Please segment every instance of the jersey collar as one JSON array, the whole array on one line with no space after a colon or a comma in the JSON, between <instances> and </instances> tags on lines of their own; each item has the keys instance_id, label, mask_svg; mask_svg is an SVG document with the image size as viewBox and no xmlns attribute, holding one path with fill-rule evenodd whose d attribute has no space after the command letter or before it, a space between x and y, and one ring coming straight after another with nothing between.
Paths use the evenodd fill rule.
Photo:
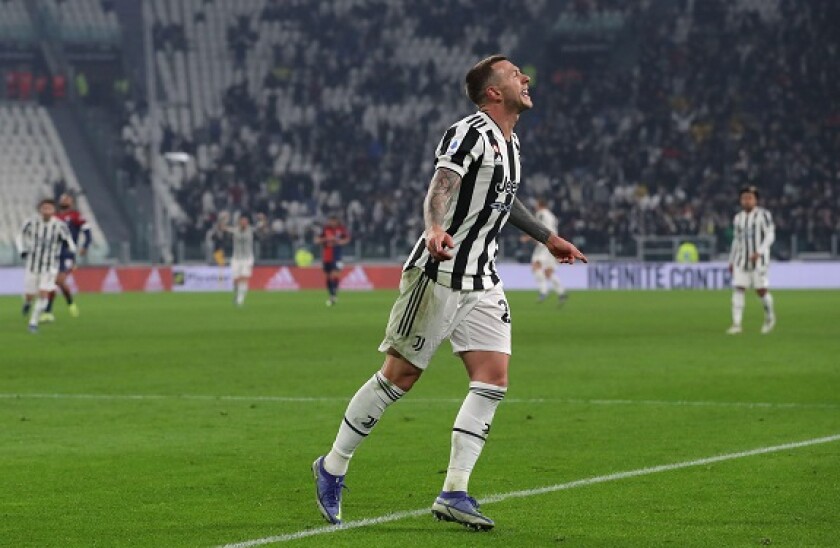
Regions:
<instances>
[{"instance_id":1,"label":"jersey collar","mask_svg":"<svg viewBox=\"0 0 840 548\"><path fill-rule=\"evenodd\" d=\"M501 139L501 142L507 142L503 132L496 122L484 111L478 110L477 113L482 116L484 120L488 122ZM511 143L513 138L514 133L511 137Z\"/></svg>"}]
</instances>

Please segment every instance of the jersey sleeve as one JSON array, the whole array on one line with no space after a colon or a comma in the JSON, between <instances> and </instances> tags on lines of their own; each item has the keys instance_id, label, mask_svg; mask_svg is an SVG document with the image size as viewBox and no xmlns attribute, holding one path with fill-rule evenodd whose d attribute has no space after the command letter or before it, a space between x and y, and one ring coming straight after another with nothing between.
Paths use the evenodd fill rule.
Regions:
<instances>
[{"instance_id":1,"label":"jersey sleeve","mask_svg":"<svg viewBox=\"0 0 840 548\"><path fill-rule=\"evenodd\" d=\"M86 219L82 216L80 214L77 218L77 222L79 225L81 233L83 237L83 241L81 243L81 248L87 249L90 245L92 241L92 230L90 225Z\"/></svg>"},{"instance_id":2,"label":"jersey sleeve","mask_svg":"<svg viewBox=\"0 0 840 548\"><path fill-rule=\"evenodd\" d=\"M22 226L20 231L15 240L16 245L17 249L20 254L28 253L30 244L31 234L31 227L32 223L31 220L27 220Z\"/></svg>"},{"instance_id":3,"label":"jersey sleeve","mask_svg":"<svg viewBox=\"0 0 840 548\"><path fill-rule=\"evenodd\" d=\"M729 262L730 264L734 263L736 256L740 250L740 246L742 241L738 221L738 214L733 219L733 227L732 240L730 252L729 257Z\"/></svg>"},{"instance_id":4,"label":"jersey sleeve","mask_svg":"<svg viewBox=\"0 0 840 548\"><path fill-rule=\"evenodd\" d=\"M465 122L461 122L452 127L445 133L436 150L435 168L446 168L455 172L462 177L464 176L473 162L479 161L484 152L484 140L477 129Z\"/></svg>"},{"instance_id":5,"label":"jersey sleeve","mask_svg":"<svg viewBox=\"0 0 840 548\"><path fill-rule=\"evenodd\" d=\"M66 223L62 223L62 237L64 240L70 253L76 254L77 248L70 230Z\"/></svg>"},{"instance_id":6,"label":"jersey sleeve","mask_svg":"<svg viewBox=\"0 0 840 548\"><path fill-rule=\"evenodd\" d=\"M757 252L763 254L768 252L775 239L775 229L771 213L766 210L762 212L762 227L764 231L764 237L758 247Z\"/></svg>"}]
</instances>

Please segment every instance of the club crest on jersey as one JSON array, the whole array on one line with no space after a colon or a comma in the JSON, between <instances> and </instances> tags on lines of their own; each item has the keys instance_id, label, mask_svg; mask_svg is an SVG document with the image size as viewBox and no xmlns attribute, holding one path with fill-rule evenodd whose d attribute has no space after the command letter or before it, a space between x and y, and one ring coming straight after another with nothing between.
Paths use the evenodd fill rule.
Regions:
<instances>
[{"instance_id":1,"label":"club crest on jersey","mask_svg":"<svg viewBox=\"0 0 840 548\"><path fill-rule=\"evenodd\" d=\"M453 139L450 144L447 150L447 151L451 153L456 151L460 142L458 139Z\"/></svg>"}]
</instances>

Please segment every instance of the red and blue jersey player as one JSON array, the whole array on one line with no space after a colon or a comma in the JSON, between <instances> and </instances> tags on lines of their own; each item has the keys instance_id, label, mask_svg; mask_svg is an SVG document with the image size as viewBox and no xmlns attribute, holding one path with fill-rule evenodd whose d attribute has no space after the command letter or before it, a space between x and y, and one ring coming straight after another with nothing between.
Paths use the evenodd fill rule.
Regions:
<instances>
[{"instance_id":1,"label":"red and blue jersey player","mask_svg":"<svg viewBox=\"0 0 840 548\"><path fill-rule=\"evenodd\" d=\"M90 225L75 206L75 201L72 195L65 193L59 198L59 210L55 216L66 223L75 242L80 256L85 256L92 241ZM63 294L68 305L71 316L75 317L79 315L78 307L74 301L71 290L67 283L67 277L75 269L77 260L75 255L65 244L60 251L59 272L56 279L56 284ZM41 320L53 321L52 307L55 296L54 290L50 295L47 307Z\"/></svg>"},{"instance_id":2,"label":"red and blue jersey player","mask_svg":"<svg viewBox=\"0 0 840 548\"><path fill-rule=\"evenodd\" d=\"M321 256L326 279L326 284L329 294L328 307L336 304L342 266L342 256L343 246L350 242L350 235L348 230L340 221L337 216L331 215L328 219L319 235L315 239L315 243L322 246Z\"/></svg>"}]
</instances>

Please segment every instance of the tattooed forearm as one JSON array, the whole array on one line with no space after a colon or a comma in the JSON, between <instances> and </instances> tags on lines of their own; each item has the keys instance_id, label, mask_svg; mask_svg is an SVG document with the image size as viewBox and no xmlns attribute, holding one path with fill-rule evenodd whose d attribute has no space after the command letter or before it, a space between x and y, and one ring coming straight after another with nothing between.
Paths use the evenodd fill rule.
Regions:
<instances>
[{"instance_id":1,"label":"tattooed forearm","mask_svg":"<svg viewBox=\"0 0 840 548\"><path fill-rule=\"evenodd\" d=\"M426 229L436 226L441 226L444 220L452 196L457 193L461 183L461 176L451 170L444 168L438 168L435 172L430 184L424 203L424 217Z\"/></svg>"},{"instance_id":2,"label":"tattooed forearm","mask_svg":"<svg viewBox=\"0 0 840 548\"><path fill-rule=\"evenodd\" d=\"M552 232L540 222L533 215L517 197L513 202L509 219L510 223L539 242L545 244Z\"/></svg>"}]
</instances>

